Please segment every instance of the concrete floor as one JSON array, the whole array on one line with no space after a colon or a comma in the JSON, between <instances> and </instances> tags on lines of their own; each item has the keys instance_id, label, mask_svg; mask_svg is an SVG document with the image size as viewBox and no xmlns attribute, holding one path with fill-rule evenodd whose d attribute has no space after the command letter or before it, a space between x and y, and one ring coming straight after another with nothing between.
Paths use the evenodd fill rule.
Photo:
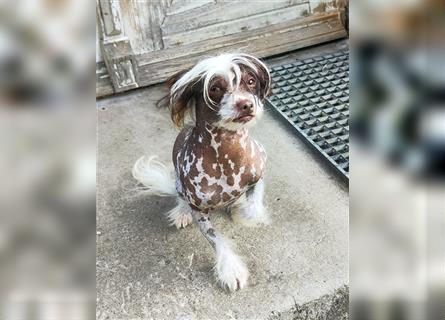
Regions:
<instances>
[{"instance_id":1,"label":"concrete floor","mask_svg":"<svg viewBox=\"0 0 445 320\"><path fill-rule=\"evenodd\" d=\"M170 120L167 110L156 109L155 103L165 92L162 86L154 86L98 101L98 204L97 227L97 319L299 319L293 310L301 310L301 305L327 309L317 310L317 314L343 314L334 319L347 317L347 292L343 287L348 281L348 191L344 184L296 137L288 126L271 111L266 112L260 124L251 133L264 145L268 153L265 201L274 222L269 227L247 228L233 223L224 214L215 213L213 219L217 230L237 244L237 251L244 257L251 273L247 288L229 295L216 284L212 271L213 262L212 249L194 226L179 230L169 226L162 215L174 205L168 198L150 198L139 195L134 190L136 184L129 173L134 161L143 154L158 155L162 161L169 162L173 143L177 133ZM343 41L269 60L271 65L301 56L315 55L346 45ZM317 304L317 300L342 302L338 304ZM331 313L339 304L342 309L340 313Z\"/></svg>"}]
</instances>

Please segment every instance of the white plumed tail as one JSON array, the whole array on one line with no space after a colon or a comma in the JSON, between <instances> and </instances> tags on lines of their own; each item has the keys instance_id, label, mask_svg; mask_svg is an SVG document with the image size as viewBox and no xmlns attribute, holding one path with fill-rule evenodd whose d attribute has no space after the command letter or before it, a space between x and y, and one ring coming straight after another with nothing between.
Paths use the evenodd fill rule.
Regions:
<instances>
[{"instance_id":1,"label":"white plumed tail","mask_svg":"<svg viewBox=\"0 0 445 320\"><path fill-rule=\"evenodd\" d=\"M146 187L149 194L161 196L178 196L175 186L175 181L172 175L170 170L162 163L156 160L155 161L156 156L146 157L148 156L143 156L137 160L133 167L132 172L133 177L141 183Z\"/></svg>"}]
</instances>

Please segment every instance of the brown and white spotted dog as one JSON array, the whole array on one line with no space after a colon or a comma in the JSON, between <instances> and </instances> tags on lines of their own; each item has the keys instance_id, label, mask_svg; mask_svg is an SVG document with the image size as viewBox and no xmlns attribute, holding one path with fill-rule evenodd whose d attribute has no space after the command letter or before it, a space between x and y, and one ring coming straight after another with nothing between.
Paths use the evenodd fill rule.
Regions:
<instances>
[{"instance_id":1,"label":"brown and white spotted dog","mask_svg":"<svg viewBox=\"0 0 445 320\"><path fill-rule=\"evenodd\" d=\"M174 180L166 167L152 157L142 157L135 164L132 175L144 185L151 194L177 196L178 205L166 214L172 224L179 228L184 227L194 221L199 227L202 233L216 251L216 275L221 285L232 291L245 287L248 276L248 270L240 257L236 255L228 242L216 232L210 221L210 213L217 209L225 208L230 211L234 220L251 225L268 222L268 217L263 205L264 175L266 156L264 148L249 135L248 128L260 118L263 111L262 101L270 94L271 80L269 72L265 64L255 57L247 54L225 54L203 60L189 70L177 74L168 81L170 92L167 98L173 122L178 126L182 126L187 113L194 111L194 125L184 127L176 139L173 149Z\"/></svg>"}]
</instances>

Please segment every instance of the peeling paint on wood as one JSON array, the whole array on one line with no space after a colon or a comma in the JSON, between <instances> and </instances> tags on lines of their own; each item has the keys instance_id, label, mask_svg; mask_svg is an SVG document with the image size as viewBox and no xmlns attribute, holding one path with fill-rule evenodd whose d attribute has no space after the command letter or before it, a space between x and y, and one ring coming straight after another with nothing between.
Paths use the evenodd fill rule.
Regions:
<instances>
[{"instance_id":1,"label":"peeling paint on wood","mask_svg":"<svg viewBox=\"0 0 445 320\"><path fill-rule=\"evenodd\" d=\"M158 1L122 1L121 5L126 34L128 37L134 52L134 54L141 54L145 52L164 49L161 31L161 25L165 17L165 13L166 9L170 2L166 0L160 0Z\"/></svg>"},{"instance_id":2,"label":"peeling paint on wood","mask_svg":"<svg viewBox=\"0 0 445 320\"><path fill-rule=\"evenodd\" d=\"M132 86L133 88L138 87L134 71L134 67L131 60L127 58L127 60L120 61L115 63L113 63L113 71L114 75L118 81L118 87L120 88Z\"/></svg>"},{"instance_id":3,"label":"peeling paint on wood","mask_svg":"<svg viewBox=\"0 0 445 320\"><path fill-rule=\"evenodd\" d=\"M339 11L338 5L336 0L310 0L310 6L312 9L312 14L321 14L334 11Z\"/></svg>"},{"instance_id":4,"label":"peeling paint on wood","mask_svg":"<svg viewBox=\"0 0 445 320\"><path fill-rule=\"evenodd\" d=\"M122 30L122 27L119 12L119 2L115 1L100 1L103 23L104 21L104 26L105 32L107 36L112 36L120 34Z\"/></svg>"}]
</instances>

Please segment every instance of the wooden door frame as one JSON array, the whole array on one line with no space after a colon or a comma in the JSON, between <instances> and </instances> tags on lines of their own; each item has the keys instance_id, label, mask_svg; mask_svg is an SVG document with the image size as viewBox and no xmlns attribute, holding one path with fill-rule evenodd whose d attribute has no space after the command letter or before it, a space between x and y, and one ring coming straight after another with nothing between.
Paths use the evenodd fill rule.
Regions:
<instances>
[{"instance_id":1,"label":"wooden door frame","mask_svg":"<svg viewBox=\"0 0 445 320\"><path fill-rule=\"evenodd\" d=\"M98 97L121 92L162 82L177 71L191 66L204 57L218 53L242 50L256 55L262 58L345 37L347 33L342 22L343 8L338 8L334 11L321 12L313 15L304 16L299 19L270 25L236 34L231 34L217 38L213 38L206 41L180 45L174 47L135 54L132 49L130 41L124 30L120 1L112 0L96 0L96 12L99 29L99 41L103 62L96 63L96 96Z\"/></svg>"},{"instance_id":2,"label":"wooden door frame","mask_svg":"<svg viewBox=\"0 0 445 320\"><path fill-rule=\"evenodd\" d=\"M122 18L119 1L107 0L96 0L96 15L100 30L100 37L99 41L103 59L109 78L109 83L111 84L113 93L122 92L139 87L138 78L138 72L137 63L129 40L125 33L124 27L122 22ZM107 86L103 81L102 83L106 88ZM100 68L102 66L96 65ZM103 76L103 69L101 73Z\"/></svg>"}]
</instances>

